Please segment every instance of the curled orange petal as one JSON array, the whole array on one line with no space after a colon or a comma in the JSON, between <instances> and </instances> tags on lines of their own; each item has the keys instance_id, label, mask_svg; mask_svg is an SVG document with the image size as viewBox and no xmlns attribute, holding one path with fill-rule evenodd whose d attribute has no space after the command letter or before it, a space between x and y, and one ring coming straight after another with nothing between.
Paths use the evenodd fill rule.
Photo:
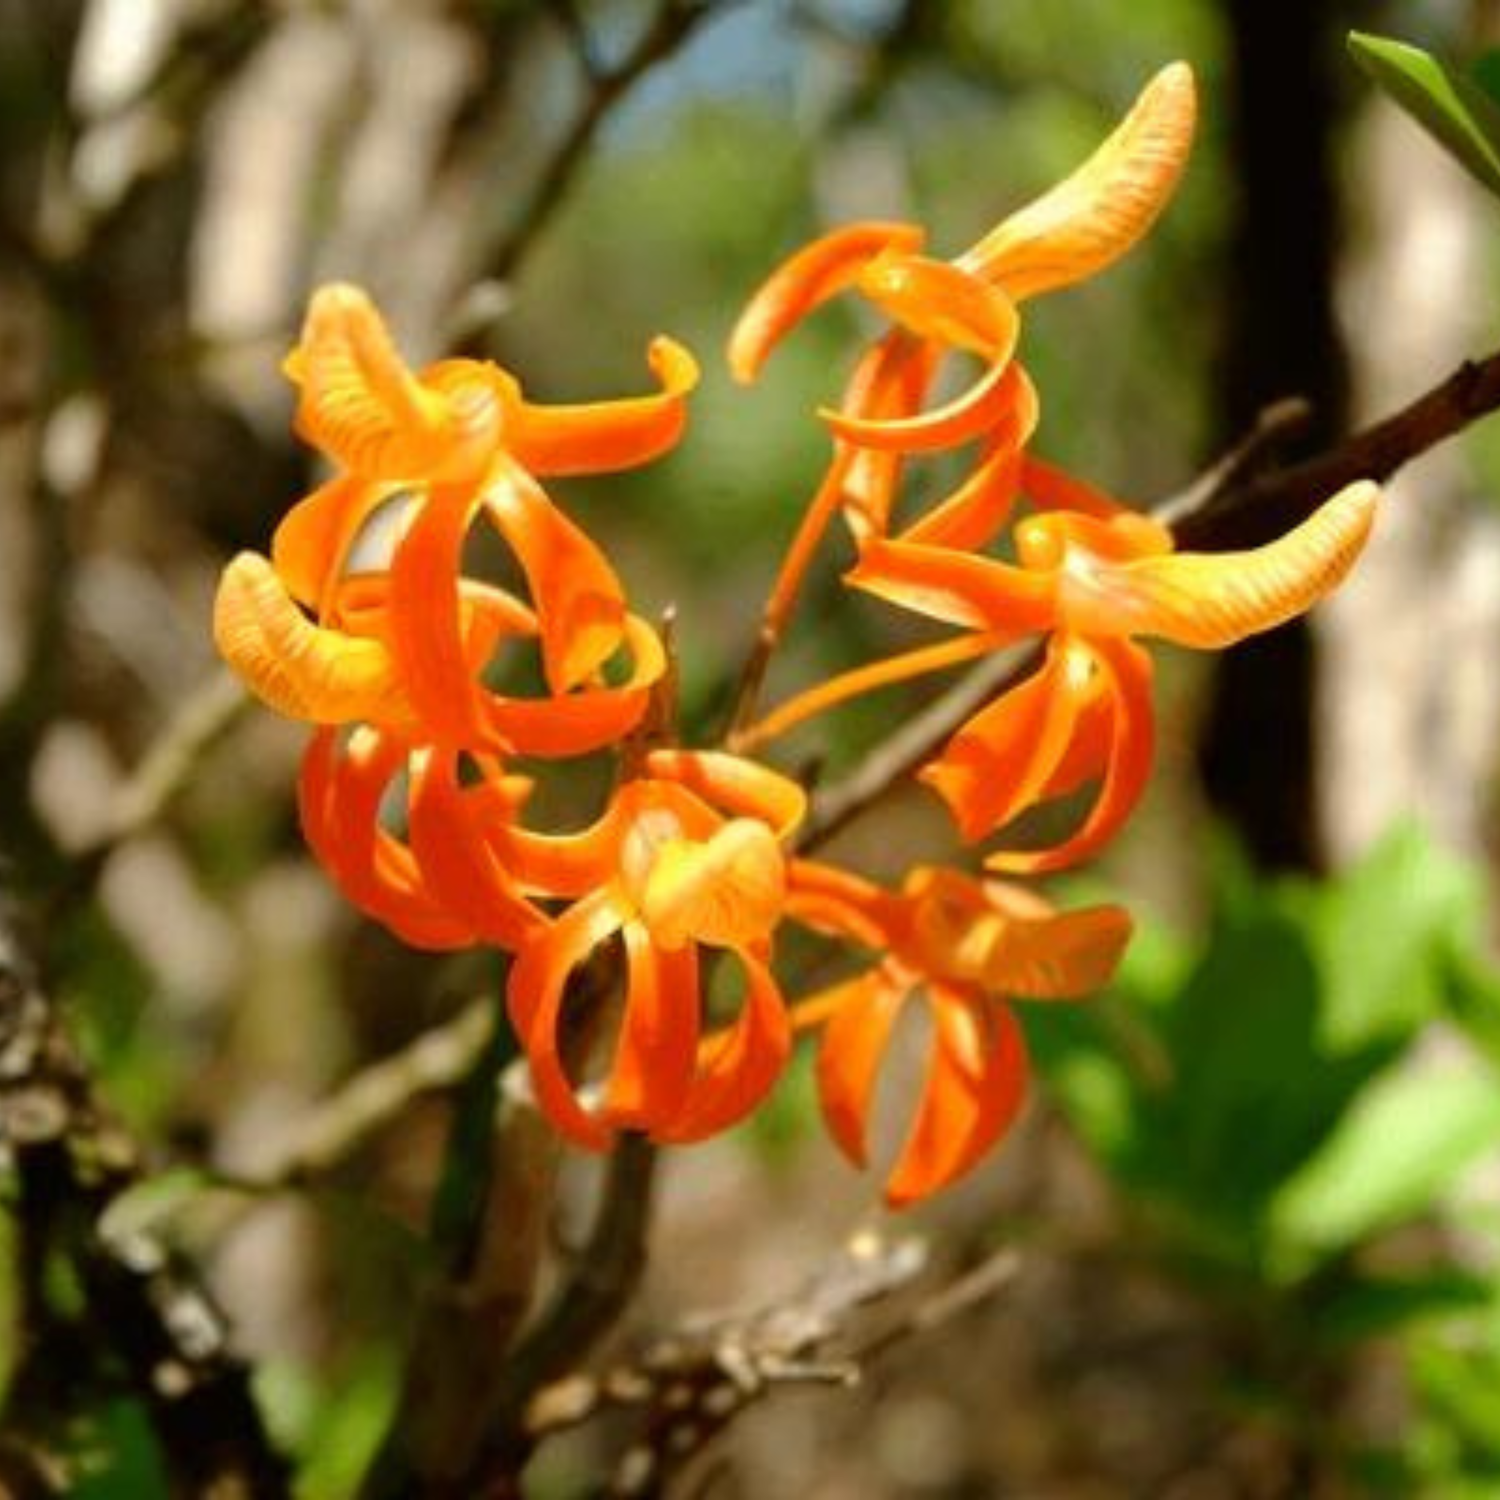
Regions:
<instances>
[{"instance_id":1,"label":"curled orange petal","mask_svg":"<svg viewBox=\"0 0 1500 1500\"><path fill-rule=\"evenodd\" d=\"M273 565L294 598L326 615L329 598L340 582L350 549L371 516L398 492L391 487L346 474L322 486L303 498L286 514L274 532L271 554Z\"/></svg>"},{"instance_id":2,"label":"curled orange petal","mask_svg":"<svg viewBox=\"0 0 1500 1500\"><path fill-rule=\"evenodd\" d=\"M413 711L402 687L391 652L382 642L316 626L302 614L267 559L246 551L232 560L222 575L215 603L214 638L221 655L259 698L276 711L296 719L329 724L363 719L390 724L411 722Z\"/></svg>"},{"instance_id":3,"label":"curled orange petal","mask_svg":"<svg viewBox=\"0 0 1500 1500\"><path fill-rule=\"evenodd\" d=\"M568 979L591 951L621 926L620 914L604 891L585 898L522 945L513 964L507 986L507 1005L512 1024L529 1060L533 1088L540 1108L561 1134L587 1150L607 1150L612 1142L612 1130L580 1102L561 1059L559 1030Z\"/></svg>"},{"instance_id":4,"label":"curled orange petal","mask_svg":"<svg viewBox=\"0 0 1500 1500\"><path fill-rule=\"evenodd\" d=\"M944 405L918 414L888 419L862 417L831 408L820 408L819 415L839 439L857 446L891 453L923 453L958 446L992 430L1005 416L1013 398L1007 383L1011 368L1008 362L994 363L968 390Z\"/></svg>"},{"instance_id":5,"label":"curled orange petal","mask_svg":"<svg viewBox=\"0 0 1500 1500\"><path fill-rule=\"evenodd\" d=\"M892 944L894 927L892 918L899 905L884 889L858 875L832 865L805 859L794 859L788 867L786 907L787 914L816 931L851 940L871 949L884 950Z\"/></svg>"},{"instance_id":6,"label":"curled orange petal","mask_svg":"<svg viewBox=\"0 0 1500 1500\"><path fill-rule=\"evenodd\" d=\"M924 237L922 229L906 224L869 221L848 225L814 240L779 266L751 298L731 333L726 354L732 374L741 384L753 381L767 356L788 330L829 299L856 282L866 265L883 251L912 252L920 248Z\"/></svg>"},{"instance_id":7,"label":"curled orange petal","mask_svg":"<svg viewBox=\"0 0 1500 1500\"><path fill-rule=\"evenodd\" d=\"M826 997L834 1002L820 1039L815 1068L821 1112L832 1139L853 1165L862 1168L867 1164L868 1119L879 1071L896 1020L909 991L909 977L888 964L847 981Z\"/></svg>"},{"instance_id":8,"label":"curled orange petal","mask_svg":"<svg viewBox=\"0 0 1500 1500\"><path fill-rule=\"evenodd\" d=\"M968 1172L1010 1127L1024 1102L1028 1073L1027 1057L1019 1026L1007 1006L987 1003L961 990L935 984L929 987L933 1032L927 1076L911 1130L886 1183L885 1201L896 1210L929 1196Z\"/></svg>"},{"instance_id":9,"label":"curled orange petal","mask_svg":"<svg viewBox=\"0 0 1500 1500\"><path fill-rule=\"evenodd\" d=\"M299 817L307 843L345 897L412 947L442 951L468 947L478 940L474 931L460 917L444 908L428 888L410 850L380 825L380 808L393 778L406 765L407 749L402 741L364 726L354 732L341 753L338 730L327 728L315 733L304 756L298 786Z\"/></svg>"},{"instance_id":10,"label":"curled orange petal","mask_svg":"<svg viewBox=\"0 0 1500 1500\"><path fill-rule=\"evenodd\" d=\"M482 493L484 507L515 553L528 582L539 624L545 674L554 693L561 693L585 680L621 646L626 605L619 579L598 546L550 501L544 491L521 468L507 463Z\"/></svg>"},{"instance_id":11,"label":"curled orange petal","mask_svg":"<svg viewBox=\"0 0 1500 1500\"><path fill-rule=\"evenodd\" d=\"M651 751L646 762L650 774L681 784L726 812L766 823L777 838L786 838L806 815L807 795L797 782L747 758L720 751L696 751L671 748Z\"/></svg>"},{"instance_id":12,"label":"curled orange petal","mask_svg":"<svg viewBox=\"0 0 1500 1500\"><path fill-rule=\"evenodd\" d=\"M1172 195L1190 150L1196 117L1195 89L1191 69L1180 61L1163 69L1145 88L1123 121L1082 166L1057 186L1010 216L957 260L958 265L1001 286L1017 300L1079 281L1100 271L1129 250L1148 229Z\"/></svg>"},{"instance_id":13,"label":"curled orange petal","mask_svg":"<svg viewBox=\"0 0 1500 1500\"><path fill-rule=\"evenodd\" d=\"M984 862L988 869L1015 874L1037 874L1062 870L1094 856L1122 827L1141 796L1149 776L1154 750L1154 719L1151 693L1152 663L1144 649L1125 639L1100 639L1085 643L1109 681L1108 695L1112 710L1109 750L1097 799L1078 831L1060 845L1037 851L1002 851L989 855Z\"/></svg>"},{"instance_id":14,"label":"curled orange petal","mask_svg":"<svg viewBox=\"0 0 1500 1500\"><path fill-rule=\"evenodd\" d=\"M965 840L976 841L1011 821L1039 801L1067 751L1095 670L1091 655L1066 637L1054 637L1041 668L975 714L954 734L940 755L919 771L919 779L941 794Z\"/></svg>"},{"instance_id":15,"label":"curled orange petal","mask_svg":"<svg viewBox=\"0 0 1500 1500\"><path fill-rule=\"evenodd\" d=\"M619 471L644 464L670 450L679 441L686 422L686 398L699 382L699 365L686 348L665 336L654 339L648 349L648 364L662 386L656 395L573 405L545 405L522 403L513 413L506 434L506 445L523 469L539 476L578 475Z\"/></svg>"},{"instance_id":16,"label":"curled orange petal","mask_svg":"<svg viewBox=\"0 0 1500 1500\"><path fill-rule=\"evenodd\" d=\"M1259 548L1227 553L1177 553L1077 572L1065 570L1060 589L1060 609L1071 627L1092 634L1156 635L1185 646L1216 650L1281 624L1307 610L1343 580L1366 543L1374 522L1380 491L1373 482L1364 481L1345 487L1291 532Z\"/></svg>"},{"instance_id":17,"label":"curled orange petal","mask_svg":"<svg viewBox=\"0 0 1500 1500\"><path fill-rule=\"evenodd\" d=\"M550 757L581 755L621 741L640 721L649 703L651 688L666 671L667 661L661 639L648 623L633 615L624 616L623 645L630 664L628 677L617 686L587 687L556 696L528 699L483 692L479 705L481 743L511 750L514 754Z\"/></svg>"},{"instance_id":18,"label":"curled orange petal","mask_svg":"<svg viewBox=\"0 0 1500 1500\"><path fill-rule=\"evenodd\" d=\"M757 1106L773 1086L790 1056L792 1041L791 1025L778 987L767 965L748 948L734 949L746 973L746 994L738 1019L705 1040L699 1050L699 1067L678 1116L655 1132L658 1140L682 1144L703 1140L738 1123Z\"/></svg>"},{"instance_id":19,"label":"curled orange petal","mask_svg":"<svg viewBox=\"0 0 1500 1500\"><path fill-rule=\"evenodd\" d=\"M425 748L413 757L408 813L410 845L429 889L445 908L465 922L484 942L512 951L544 923L540 912L526 901L484 835L458 782L453 753Z\"/></svg>"}]
</instances>

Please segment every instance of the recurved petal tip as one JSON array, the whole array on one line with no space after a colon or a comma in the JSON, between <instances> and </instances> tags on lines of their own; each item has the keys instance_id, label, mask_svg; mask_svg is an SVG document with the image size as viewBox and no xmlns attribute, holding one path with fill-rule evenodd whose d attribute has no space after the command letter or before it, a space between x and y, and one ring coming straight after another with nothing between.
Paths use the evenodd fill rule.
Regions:
<instances>
[{"instance_id":1,"label":"recurved petal tip","mask_svg":"<svg viewBox=\"0 0 1500 1500\"><path fill-rule=\"evenodd\" d=\"M1377 484L1361 480L1338 492L1292 531L1262 547L1235 552L1168 554L1100 571L1101 596L1120 633L1153 635L1199 649L1220 649L1284 623L1309 609L1343 582L1370 536L1381 496Z\"/></svg>"},{"instance_id":2,"label":"recurved petal tip","mask_svg":"<svg viewBox=\"0 0 1500 1500\"><path fill-rule=\"evenodd\" d=\"M996 283L1018 299L1067 285L1099 272L1130 249L1142 237L1171 198L1190 150L1196 121L1196 93L1192 71L1185 62L1175 62L1162 69L1144 89L1123 121L1082 166L1052 189L1013 214L962 256L957 264Z\"/></svg>"},{"instance_id":3,"label":"recurved petal tip","mask_svg":"<svg viewBox=\"0 0 1500 1500\"><path fill-rule=\"evenodd\" d=\"M741 384L751 384L774 347L789 330L827 300L857 281L862 270L881 252L915 253L922 246L923 230L907 224L869 221L850 224L816 239L781 264L752 296L731 333L726 353L732 376Z\"/></svg>"}]
</instances>

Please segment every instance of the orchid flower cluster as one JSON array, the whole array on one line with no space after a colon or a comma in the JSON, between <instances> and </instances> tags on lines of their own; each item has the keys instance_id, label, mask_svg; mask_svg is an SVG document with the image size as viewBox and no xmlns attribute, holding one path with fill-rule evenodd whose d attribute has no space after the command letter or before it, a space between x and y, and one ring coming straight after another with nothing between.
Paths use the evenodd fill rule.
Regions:
<instances>
[{"instance_id":1,"label":"orchid flower cluster","mask_svg":"<svg viewBox=\"0 0 1500 1500\"><path fill-rule=\"evenodd\" d=\"M750 301L729 342L730 369L747 381L795 323L836 294L855 290L890 319L829 412L833 456L769 596L761 657L779 641L814 549L841 516L858 555L846 583L955 630L937 644L860 666L754 718L755 671L726 744L683 748L662 708L672 665L660 632L632 610L611 561L542 487L546 479L626 470L662 455L678 441L699 370L686 349L663 337L649 347L654 394L579 406L538 405L496 364L461 358L409 370L365 294L346 284L319 289L285 370L298 389L297 429L338 471L280 522L268 557L243 552L226 568L216 604L215 634L224 657L271 708L316 726L300 772L300 816L310 847L349 901L413 946L439 951L485 944L511 955L505 1003L543 1113L575 1144L603 1151L625 1130L663 1142L697 1142L746 1118L774 1087L800 1033L816 1034L819 1101L832 1138L862 1167L877 1084L900 1013L919 998L931 1018L926 1076L884 1186L893 1207L925 1197L967 1172L1010 1127L1026 1094L1026 1050L1010 1001L1078 998L1108 981L1130 937L1130 917L1115 904L1062 911L1011 878L1072 868L1115 836L1143 792L1153 754L1150 636L1197 648L1223 647L1304 611L1345 576L1373 524L1376 487L1354 484L1277 542L1243 553L1178 554L1165 527L1031 453L1039 396L1017 356L1021 302L1096 274L1138 241L1169 198L1189 152L1195 109L1192 74L1176 63L1153 80L1112 135L1076 172L950 262L926 256L919 228L866 222L832 232L791 257ZM1098 785L1077 832L1044 849L991 849L981 874L921 865L895 889L797 849L808 797L797 781L753 756L791 727L854 696L1028 640L1041 647L1035 669L979 710L920 771L969 843L992 839L1037 805ZM527 813L532 771L604 751L615 755L615 785L596 821L578 831L543 830ZM830 938L852 958L833 985L790 995L774 949L788 922ZM969 473L939 501L907 516L909 468L956 447L973 452ZM600 987L580 982L597 959L615 964L618 1021L608 1057L593 1056ZM487 531L510 552L521 588L476 577L471 539ZM737 1014L711 1024L709 967L728 958L742 973ZM956 400L927 404L951 354L978 357L983 372ZM501 693L491 683L530 651L540 666L535 694Z\"/></svg>"}]
</instances>

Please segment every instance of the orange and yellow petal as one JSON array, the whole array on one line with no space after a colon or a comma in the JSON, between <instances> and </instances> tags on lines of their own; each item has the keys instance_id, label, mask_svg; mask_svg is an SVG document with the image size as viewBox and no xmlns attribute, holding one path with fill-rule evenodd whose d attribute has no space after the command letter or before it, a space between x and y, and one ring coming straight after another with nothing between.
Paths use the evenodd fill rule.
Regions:
<instances>
[{"instance_id":1,"label":"orange and yellow petal","mask_svg":"<svg viewBox=\"0 0 1500 1500\"><path fill-rule=\"evenodd\" d=\"M410 724L414 713L391 650L380 640L353 636L313 624L298 608L268 559L245 551L232 560L221 577L214 608L214 638L219 652L257 697L279 713L309 722L331 724L365 720L389 724Z\"/></svg>"},{"instance_id":2,"label":"orange and yellow petal","mask_svg":"<svg viewBox=\"0 0 1500 1500\"><path fill-rule=\"evenodd\" d=\"M1196 96L1191 68L1180 62L1167 66L1149 83L1123 121L1087 161L1060 184L1009 217L958 259L958 265L999 285L1017 300L1068 285L1098 273L1129 250L1146 232L1172 196L1190 151L1196 118Z\"/></svg>"},{"instance_id":3,"label":"orange and yellow petal","mask_svg":"<svg viewBox=\"0 0 1500 1500\"><path fill-rule=\"evenodd\" d=\"M362 291L345 283L322 286L312 298L298 346L286 363L287 372L300 389L296 421L299 434L364 479L409 480L474 468L497 439L502 419L499 397L485 398L486 382L475 381L478 398L457 404L451 394L429 389L402 362L375 307Z\"/></svg>"},{"instance_id":4,"label":"orange and yellow petal","mask_svg":"<svg viewBox=\"0 0 1500 1500\"><path fill-rule=\"evenodd\" d=\"M947 262L920 256L883 254L863 269L858 289L893 320L915 335L945 348L966 350L996 365L1008 363L1019 337L1020 319L1014 303L1002 290Z\"/></svg>"},{"instance_id":5,"label":"orange and yellow petal","mask_svg":"<svg viewBox=\"0 0 1500 1500\"><path fill-rule=\"evenodd\" d=\"M1127 911L1116 905L1100 905L1063 912L1027 888L993 880L980 882L958 870L927 867L914 871L904 887L912 906L913 962L920 956L924 972L974 985L985 994L1035 1000L1072 999L1097 990L1110 980L1129 941L1132 925Z\"/></svg>"},{"instance_id":6,"label":"orange and yellow petal","mask_svg":"<svg viewBox=\"0 0 1500 1500\"><path fill-rule=\"evenodd\" d=\"M1364 480L1341 490L1292 531L1260 548L1228 553L1176 553L1091 569L1079 576L1065 574L1059 590L1060 610L1072 627L1090 634L1151 635L1199 649L1219 649L1280 625L1304 612L1343 582L1373 530L1380 492L1375 484Z\"/></svg>"},{"instance_id":7,"label":"orange and yellow petal","mask_svg":"<svg viewBox=\"0 0 1500 1500\"><path fill-rule=\"evenodd\" d=\"M921 248L924 237L922 229L906 224L869 221L848 225L814 240L783 263L755 293L737 321L728 343L728 362L735 379L745 384L754 380L770 351L791 328L828 300L856 282L867 265L883 252L911 253Z\"/></svg>"},{"instance_id":8,"label":"orange and yellow petal","mask_svg":"<svg viewBox=\"0 0 1500 1500\"><path fill-rule=\"evenodd\" d=\"M655 944L670 951L691 942L739 949L766 938L780 919L785 893L785 860L774 834L764 823L750 818L732 818L703 841L678 838L657 849L639 896L639 912Z\"/></svg>"}]
</instances>

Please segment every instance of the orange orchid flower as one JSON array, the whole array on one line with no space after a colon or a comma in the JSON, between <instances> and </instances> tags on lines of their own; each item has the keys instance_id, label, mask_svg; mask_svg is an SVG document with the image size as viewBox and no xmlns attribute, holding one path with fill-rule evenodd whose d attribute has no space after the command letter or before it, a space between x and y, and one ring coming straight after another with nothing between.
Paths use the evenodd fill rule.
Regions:
<instances>
[{"instance_id":1,"label":"orange orchid flower","mask_svg":"<svg viewBox=\"0 0 1500 1500\"><path fill-rule=\"evenodd\" d=\"M923 256L924 231L906 223L863 222L841 228L813 242L780 266L752 298L732 332L728 352L731 370L742 383L753 380L776 343L800 320L845 289L856 288L896 322L896 328L873 346L852 377L839 409L822 412L837 438L856 449L891 456L950 447L1013 424L1025 428L1024 400L1007 374L1019 334L1018 301L1095 275L1125 253L1148 229L1174 191L1190 148L1197 109L1192 73L1185 63L1173 63L1149 83L1123 121L1087 161L1063 182L1012 215L951 263ZM894 462L843 450L828 481L840 494L858 531L879 528L896 479ZM946 350L966 351L984 360L986 372L968 391L941 408L924 412L919 408Z\"/></svg>"},{"instance_id":2,"label":"orange orchid flower","mask_svg":"<svg viewBox=\"0 0 1500 1500\"><path fill-rule=\"evenodd\" d=\"M401 362L374 307L355 287L331 286L317 292L287 371L299 386L298 429L348 470L295 506L276 532L270 562L246 552L230 563L216 604L215 631L221 651L257 694L277 710L318 723L365 721L411 730L447 747L547 755L580 753L616 741L635 724L665 663L654 631L627 611L619 580L595 544L551 503L533 476L595 472L640 464L667 450L680 435L697 365L680 345L658 338L649 354L663 387L656 396L551 408L527 403L514 379L489 362L448 359L415 375ZM462 547L476 520L491 524L513 552L529 587L530 603L461 576ZM479 677L496 645L517 637L537 639L550 695L539 700L508 697L484 688ZM358 545L382 512L398 531L387 573L352 573ZM624 682L609 686L601 672L622 651L630 664Z\"/></svg>"},{"instance_id":3,"label":"orange orchid flower","mask_svg":"<svg viewBox=\"0 0 1500 1500\"><path fill-rule=\"evenodd\" d=\"M527 890L574 903L521 944L511 971L507 997L512 1024L528 1055L538 1103L557 1128L585 1149L606 1149L619 1128L639 1129L662 1141L695 1141L734 1124L756 1105L778 1077L791 1047L791 1025L769 964L771 935L782 914L786 862L781 846L803 815L805 798L796 784L758 765L723 753L658 750L647 756L643 775L620 786L602 819L579 835L549 836L509 830L505 852ZM620 1031L599 1104L583 1103L560 1057L559 1033L569 977L601 943L618 934L622 940L626 985ZM745 996L738 1019L703 1042L699 949L703 946L732 953L745 973Z\"/></svg>"},{"instance_id":4,"label":"orange orchid flower","mask_svg":"<svg viewBox=\"0 0 1500 1500\"><path fill-rule=\"evenodd\" d=\"M829 866L798 860L791 870L786 910L791 917L824 932L884 951L877 965L799 1003L793 1010L797 1027L821 1026L816 1076L822 1112L833 1140L858 1168L867 1165L868 1122L879 1072L901 1010L915 994L926 998L932 1029L925 1084L885 1185L886 1202L898 1209L930 1195L968 1172L1011 1126L1024 1100L1028 1067L1024 1040L1008 999L1050 1000L1080 997L1108 982L1130 938L1131 920L1122 907L1103 905L1059 914L1047 901L1015 885L974 879L950 869L919 867L910 873L899 896Z\"/></svg>"},{"instance_id":5,"label":"orange orchid flower","mask_svg":"<svg viewBox=\"0 0 1500 1500\"><path fill-rule=\"evenodd\" d=\"M1151 663L1136 637L1151 636L1199 649L1220 649L1300 615L1343 580L1371 532L1380 493L1374 483L1359 482L1339 492L1284 537L1254 550L1214 554L1176 553L1167 529L1028 458L1021 484L1040 504L1068 502L1072 509L1041 510L1015 527L1017 564L908 540L871 540L848 581L903 607L967 628L986 646L1042 631L1051 636L1041 668L970 719L920 775L946 800L966 838L979 839L1038 803L1100 777L1100 793L1080 830L1056 848L990 855L988 867L1020 874L1060 869L1092 855L1118 830L1144 788L1152 757ZM805 695L794 716L803 716L842 695L837 680Z\"/></svg>"}]
</instances>

